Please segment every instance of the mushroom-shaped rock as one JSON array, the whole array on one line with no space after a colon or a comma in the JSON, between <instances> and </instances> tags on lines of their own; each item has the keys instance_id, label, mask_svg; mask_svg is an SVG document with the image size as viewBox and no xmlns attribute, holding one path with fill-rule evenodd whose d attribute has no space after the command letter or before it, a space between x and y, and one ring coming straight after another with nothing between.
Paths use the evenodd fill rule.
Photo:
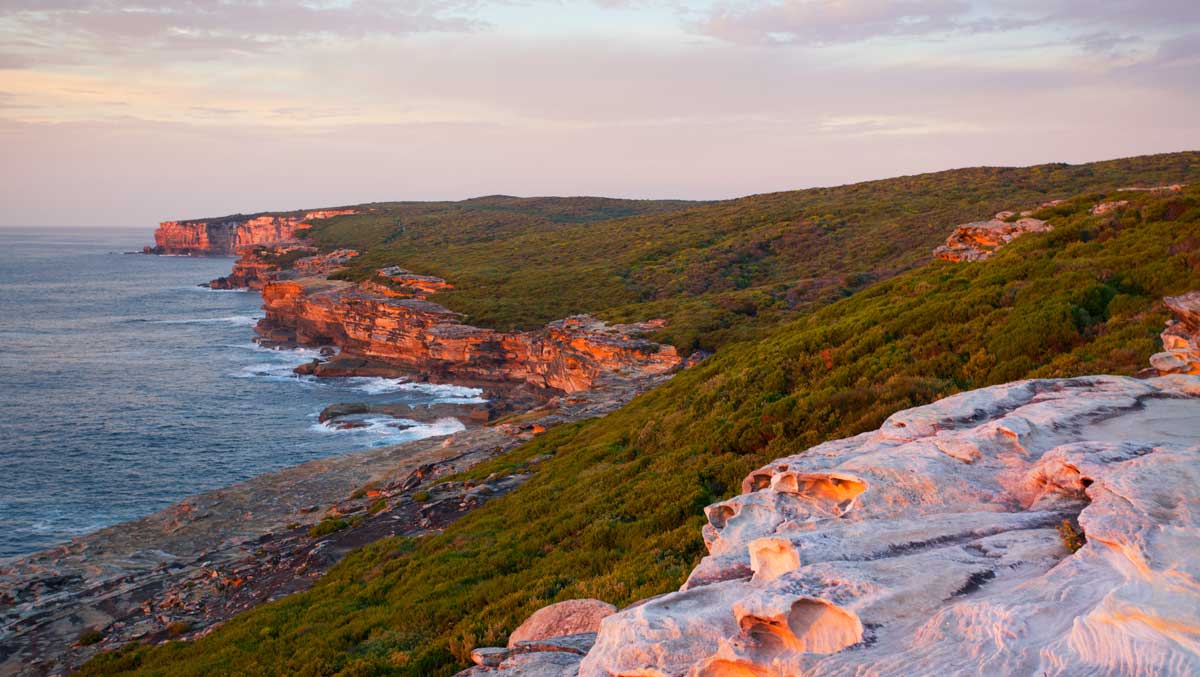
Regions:
<instances>
[{"instance_id":1,"label":"mushroom-shaped rock","mask_svg":"<svg viewBox=\"0 0 1200 677\"><path fill-rule=\"evenodd\" d=\"M615 606L596 599L576 599L557 603L542 608L535 612L511 634L508 644L510 649L522 642L528 642L584 633L593 633L598 631L601 620L617 611Z\"/></svg>"}]
</instances>

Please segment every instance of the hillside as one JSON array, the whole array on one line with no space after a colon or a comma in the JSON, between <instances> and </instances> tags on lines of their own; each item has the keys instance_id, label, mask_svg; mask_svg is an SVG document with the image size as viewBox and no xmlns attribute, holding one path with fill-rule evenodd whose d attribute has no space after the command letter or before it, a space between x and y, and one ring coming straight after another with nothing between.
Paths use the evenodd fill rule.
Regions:
<instances>
[{"instance_id":1,"label":"hillside","mask_svg":"<svg viewBox=\"0 0 1200 677\"><path fill-rule=\"evenodd\" d=\"M368 250L346 276L367 276L380 266L394 264L450 280L456 287L432 299L466 315L470 324L497 329L532 329L574 313L591 313L622 323L664 317L671 323L658 337L687 353L696 348L712 350L732 340L757 337L760 329L806 312L926 261L954 225L1017 206L1032 206L1051 199L1138 183L1149 185L1200 180L1200 152L1149 156L1082 165L1053 164L1026 168L970 168L835 187L758 195L708 204L649 203L654 212L613 219L628 205L581 197L564 204L550 199L484 198L457 203L396 203L371 205L364 213L315 222L310 235L325 248L350 247Z\"/></svg>"},{"instance_id":2,"label":"hillside","mask_svg":"<svg viewBox=\"0 0 1200 677\"><path fill-rule=\"evenodd\" d=\"M553 455L521 489L485 505L435 537L378 541L344 560L312 590L248 612L194 643L130 649L93 660L84 673L204 674L235 673L448 675L460 669L473 646L500 643L531 611L555 600L593 596L619 605L677 588L703 553L701 507L732 494L750 469L826 440L876 428L888 414L966 389L1031 377L1137 372L1159 347L1164 297L1200 287L1200 187L1173 193L1110 193L1121 185L1187 180L1200 170L1195 152L1073 167L965 170L838 188L760 196L652 217L560 226L543 233L463 242L417 224L377 226L361 269L389 260L454 279L460 286L441 301L483 322L489 298L504 298L491 320L518 324L540 320L539 313L590 310L615 318L667 313L674 321L671 339L706 348L745 334L761 338L726 345L716 354L604 419L557 428L470 473L479 478L537 456ZM929 252L956 223L1083 192L1087 193L1034 214L1053 222L1053 232L1026 235L978 264L929 261ZM347 232L367 233L366 216L332 218L313 230L324 245L350 244ZM1130 202L1122 209L1092 216L1091 207L1114 198ZM613 280L608 287L587 289L590 275Z\"/></svg>"}]
</instances>

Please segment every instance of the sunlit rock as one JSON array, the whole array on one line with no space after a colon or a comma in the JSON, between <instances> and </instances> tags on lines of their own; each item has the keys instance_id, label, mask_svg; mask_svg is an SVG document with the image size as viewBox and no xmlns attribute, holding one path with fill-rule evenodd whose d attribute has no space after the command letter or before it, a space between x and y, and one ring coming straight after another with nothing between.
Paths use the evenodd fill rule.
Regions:
<instances>
[{"instance_id":1,"label":"sunlit rock","mask_svg":"<svg viewBox=\"0 0 1200 677\"><path fill-rule=\"evenodd\" d=\"M1173 376L1144 380L1101 376L1071 379L1023 381L964 393L891 416L879 430L823 444L749 473L741 495L710 507L704 536L709 552L681 591L654 598L604 619L595 646L579 667L583 677L669 675L716 676L983 674L1195 674L1200 671L1200 506L1200 376ZM1082 547L1072 553L1068 537L1081 533Z\"/></svg>"}]
</instances>

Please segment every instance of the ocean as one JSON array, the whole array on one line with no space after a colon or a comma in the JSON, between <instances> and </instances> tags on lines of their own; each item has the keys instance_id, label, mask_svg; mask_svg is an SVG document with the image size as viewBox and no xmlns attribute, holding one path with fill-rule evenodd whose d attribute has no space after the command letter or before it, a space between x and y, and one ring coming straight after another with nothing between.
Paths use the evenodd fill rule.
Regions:
<instances>
[{"instance_id":1,"label":"ocean","mask_svg":"<svg viewBox=\"0 0 1200 677\"><path fill-rule=\"evenodd\" d=\"M148 229L8 229L0 229L0 558L38 551L94 530L151 513L192 494L224 486L270 471L325 456L456 431L463 425L451 417L426 424L374 416L360 428L339 431L316 422L320 410L332 402L404 402L418 404L481 401L479 389L378 378L320 379L296 377L290 370L317 355L314 350L270 350L253 343L253 326L262 315L260 296L256 292L207 290L196 285L229 272L233 259L129 255L151 240Z\"/></svg>"}]
</instances>

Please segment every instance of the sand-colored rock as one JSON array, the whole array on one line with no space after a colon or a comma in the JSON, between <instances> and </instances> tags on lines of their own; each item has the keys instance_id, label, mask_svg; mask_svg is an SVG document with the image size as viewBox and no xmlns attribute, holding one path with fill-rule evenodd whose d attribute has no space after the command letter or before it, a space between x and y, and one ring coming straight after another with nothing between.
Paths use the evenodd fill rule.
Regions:
<instances>
[{"instance_id":1,"label":"sand-colored rock","mask_svg":"<svg viewBox=\"0 0 1200 677\"><path fill-rule=\"evenodd\" d=\"M1027 233L1046 232L1053 229L1049 223L1030 217L1024 217L1012 222L996 219L965 224L957 226L944 244L933 251L935 257L954 262L963 262L980 261L989 258L1002 246ZM1012 214L1007 212L1001 212L998 216Z\"/></svg>"},{"instance_id":2,"label":"sand-colored rock","mask_svg":"<svg viewBox=\"0 0 1200 677\"><path fill-rule=\"evenodd\" d=\"M1121 200L1117 201L1111 201L1099 203L1090 209L1090 214L1095 216L1107 214L1124 208L1129 205L1129 200Z\"/></svg>"},{"instance_id":3,"label":"sand-colored rock","mask_svg":"<svg viewBox=\"0 0 1200 677\"><path fill-rule=\"evenodd\" d=\"M740 496L709 507L704 536L709 552L681 591L652 599L603 620L596 645L579 667L582 676L961 675L1200 674L1200 492L1200 377L1173 376L1144 380L1099 376L1072 379L1024 381L968 392L891 416L878 431L826 443L763 467L747 476ZM1087 541L1073 554L1056 528L1065 520L1080 527Z\"/></svg>"},{"instance_id":4,"label":"sand-colored rock","mask_svg":"<svg viewBox=\"0 0 1200 677\"><path fill-rule=\"evenodd\" d=\"M436 380L479 382L512 381L569 392L585 390L602 374L648 375L666 373L682 363L675 349L640 337L662 326L659 322L612 326L589 316L576 316L553 322L539 330L527 332L502 332L463 324L461 315L424 299L389 296L359 284L314 277L271 281L262 288L266 317L259 325L259 331L268 338L310 344L338 345L346 355L370 358L418 372Z\"/></svg>"},{"instance_id":5,"label":"sand-colored rock","mask_svg":"<svg viewBox=\"0 0 1200 677\"><path fill-rule=\"evenodd\" d=\"M510 649L522 643L584 633L593 633L598 631L602 619L616 612L616 607L603 601L592 599L575 599L561 602L544 607L535 612L510 635L508 645Z\"/></svg>"},{"instance_id":6,"label":"sand-colored rock","mask_svg":"<svg viewBox=\"0 0 1200 677\"><path fill-rule=\"evenodd\" d=\"M1164 351L1150 357L1151 366L1161 375L1170 374L1200 374L1200 289L1180 296L1164 298L1164 303L1175 317L1170 321L1161 335Z\"/></svg>"}]
</instances>

